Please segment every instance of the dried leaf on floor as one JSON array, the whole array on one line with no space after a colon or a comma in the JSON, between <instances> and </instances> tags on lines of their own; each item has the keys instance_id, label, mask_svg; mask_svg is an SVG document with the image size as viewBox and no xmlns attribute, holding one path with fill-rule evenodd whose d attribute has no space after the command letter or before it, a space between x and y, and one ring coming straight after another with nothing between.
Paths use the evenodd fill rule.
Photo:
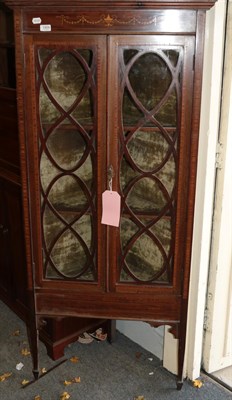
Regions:
<instances>
[{"instance_id":1,"label":"dried leaf on floor","mask_svg":"<svg viewBox=\"0 0 232 400\"><path fill-rule=\"evenodd\" d=\"M72 363L76 363L79 362L79 358L76 356L74 356L70 358L70 360Z\"/></svg>"},{"instance_id":2,"label":"dried leaf on floor","mask_svg":"<svg viewBox=\"0 0 232 400\"><path fill-rule=\"evenodd\" d=\"M19 336L20 334L20 330L17 330L13 332L12 335L13 336Z\"/></svg>"},{"instance_id":3,"label":"dried leaf on floor","mask_svg":"<svg viewBox=\"0 0 232 400\"><path fill-rule=\"evenodd\" d=\"M139 397L135 397L134 400L145 400L144 396L137 396Z\"/></svg>"},{"instance_id":4,"label":"dried leaf on floor","mask_svg":"<svg viewBox=\"0 0 232 400\"><path fill-rule=\"evenodd\" d=\"M23 385L23 386L28 384L30 381L25 379L20 383Z\"/></svg>"},{"instance_id":5,"label":"dried leaf on floor","mask_svg":"<svg viewBox=\"0 0 232 400\"><path fill-rule=\"evenodd\" d=\"M76 377L71 380L65 380L64 383L65 386L68 386L74 383L79 383L81 382L81 378L80 377Z\"/></svg>"},{"instance_id":6,"label":"dried leaf on floor","mask_svg":"<svg viewBox=\"0 0 232 400\"><path fill-rule=\"evenodd\" d=\"M141 358L142 354L141 352L136 352L135 355L136 359L137 359Z\"/></svg>"},{"instance_id":7,"label":"dried leaf on floor","mask_svg":"<svg viewBox=\"0 0 232 400\"><path fill-rule=\"evenodd\" d=\"M6 373L4 373L4 374L0 376L0 382L2 382L9 378L12 374L13 373L8 372Z\"/></svg>"},{"instance_id":8,"label":"dried leaf on floor","mask_svg":"<svg viewBox=\"0 0 232 400\"><path fill-rule=\"evenodd\" d=\"M23 356L27 356L31 354L29 350L27 348L23 348L21 351L21 353Z\"/></svg>"},{"instance_id":9,"label":"dried leaf on floor","mask_svg":"<svg viewBox=\"0 0 232 400\"><path fill-rule=\"evenodd\" d=\"M81 378L79 377L77 377L73 379L73 382L76 383L80 383L81 382Z\"/></svg>"},{"instance_id":10,"label":"dried leaf on floor","mask_svg":"<svg viewBox=\"0 0 232 400\"><path fill-rule=\"evenodd\" d=\"M203 385L203 382L200 380L199 379L191 381L193 382L193 386L200 389Z\"/></svg>"},{"instance_id":11,"label":"dried leaf on floor","mask_svg":"<svg viewBox=\"0 0 232 400\"><path fill-rule=\"evenodd\" d=\"M68 392L63 392L60 397L60 400L66 400L70 399L71 396L70 396Z\"/></svg>"},{"instance_id":12,"label":"dried leaf on floor","mask_svg":"<svg viewBox=\"0 0 232 400\"><path fill-rule=\"evenodd\" d=\"M34 398L34 400L42 400L41 396L40 395L36 395Z\"/></svg>"},{"instance_id":13,"label":"dried leaf on floor","mask_svg":"<svg viewBox=\"0 0 232 400\"><path fill-rule=\"evenodd\" d=\"M71 385L72 383L72 381L69 381L65 380L64 383L65 386Z\"/></svg>"}]
</instances>

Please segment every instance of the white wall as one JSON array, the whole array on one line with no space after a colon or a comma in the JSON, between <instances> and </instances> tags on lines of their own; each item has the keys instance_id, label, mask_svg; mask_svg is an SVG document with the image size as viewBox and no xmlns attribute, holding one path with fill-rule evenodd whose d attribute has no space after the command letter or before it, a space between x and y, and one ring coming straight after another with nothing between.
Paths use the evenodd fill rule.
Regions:
<instances>
[{"instance_id":1,"label":"white wall","mask_svg":"<svg viewBox=\"0 0 232 400\"><path fill-rule=\"evenodd\" d=\"M220 123L220 133L219 137L221 150L219 158L220 167L217 171L216 184L214 219L212 233L212 239L206 308L207 310L207 318L205 325L203 352L203 365L205 370L210 373L216 370L232 365L232 249L231 245L232 241L232 0L228 2L228 10L226 36L226 44L223 83L222 99Z\"/></svg>"},{"instance_id":2,"label":"white wall","mask_svg":"<svg viewBox=\"0 0 232 400\"><path fill-rule=\"evenodd\" d=\"M191 379L197 378L200 374L202 351L204 318L205 302L207 287L211 237L212 220L214 199L215 181L215 163L217 148L217 141L219 129L219 124L221 93L221 87L224 47L224 37L226 4L226 0L218 0L213 8L207 12L207 16L203 81L200 135L198 163L197 185L195 209L194 228L192 252L192 260L190 284L188 324L186 355L186 375Z\"/></svg>"},{"instance_id":3,"label":"white wall","mask_svg":"<svg viewBox=\"0 0 232 400\"><path fill-rule=\"evenodd\" d=\"M188 315L184 375L191 379L196 379L200 374L202 355L204 316L208 276L212 221L214 199L215 181L215 166L219 125L221 90L222 71L224 50L224 32L226 9L226 0L218 0L213 8L207 12L205 43L202 96L201 117L198 160L198 166L195 207L193 238ZM164 359L163 364L170 371L175 373L177 366L173 361L172 354L177 346L177 342L168 334L167 340L165 339Z\"/></svg>"},{"instance_id":4,"label":"white wall","mask_svg":"<svg viewBox=\"0 0 232 400\"><path fill-rule=\"evenodd\" d=\"M164 328L163 326L156 328L151 327L149 324L141 322L135 321L125 321L119 320L121 321L117 321L116 328L122 333L128 337L133 341L152 353L161 360L163 357L163 352Z\"/></svg>"}]
</instances>

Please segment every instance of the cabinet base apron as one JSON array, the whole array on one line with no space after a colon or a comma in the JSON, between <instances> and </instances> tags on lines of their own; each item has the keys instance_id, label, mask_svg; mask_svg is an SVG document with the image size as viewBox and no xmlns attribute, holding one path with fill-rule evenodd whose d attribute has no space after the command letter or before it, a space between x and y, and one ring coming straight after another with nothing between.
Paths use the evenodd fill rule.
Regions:
<instances>
[{"instance_id":1,"label":"cabinet base apron","mask_svg":"<svg viewBox=\"0 0 232 400\"><path fill-rule=\"evenodd\" d=\"M84 302L81 295L75 301L70 303L69 294L57 295L53 294L53 296L36 293L37 313L32 312L27 322L28 335L32 357L33 365L33 373L35 380L40 379L39 358L39 334L40 330L46 323L45 318L64 318L68 316L91 318L96 318L104 320L108 320L108 324L105 326L109 342L112 343L116 337L116 319L134 320L149 323L153 328L163 325L170 325L169 330L178 341L178 369L176 385L178 391L181 389L183 384L183 365L185 349L186 309L187 310L186 306L178 313L181 307L180 298L178 303L170 300L170 306L173 310L171 319L164 316L159 310L159 303L162 309L162 296L154 302L155 304L149 308L149 310L144 311L144 305L137 304L135 309L134 300L131 301L131 307L128 307L126 311L122 311L124 302L127 300L127 306L130 301L122 295L121 297L122 307L118 304L113 307L114 299L104 300L102 294L100 299L95 298L94 300L90 298L89 303ZM53 301L57 301L56 296L63 298L63 302L58 301L60 308L56 311L54 307L52 314L49 306ZM91 303L94 304L93 308L90 307ZM153 318L155 314L158 318ZM63 312L61 311L63 306Z\"/></svg>"}]
</instances>

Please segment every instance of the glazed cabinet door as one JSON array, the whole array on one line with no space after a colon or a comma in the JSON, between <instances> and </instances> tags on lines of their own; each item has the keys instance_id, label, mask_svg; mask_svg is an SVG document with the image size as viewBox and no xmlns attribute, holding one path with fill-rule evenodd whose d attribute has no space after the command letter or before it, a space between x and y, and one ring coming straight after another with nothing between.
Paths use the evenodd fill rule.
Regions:
<instances>
[{"instance_id":1,"label":"glazed cabinet door","mask_svg":"<svg viewBox=\"0 0 232 400\"><path fill-rule=\"evenodd\" d=\"M110 80L108 101L109 105L108 139L109 145L108 165L112 165L115 172L113 188L121 194L121 221L119 229L110 228L109 237L109 266L116 265L115 269L110 269L110 284L113 291L132 293L164 292L171 291L177 293L181 291L181 283L183 275L183 263L186 235L186 226L188 199L187 187L189 178L192 98L194 46L195 41L194 37L158 36L138 36L111 36L109 46Z\"/></svg>"},{"instance_id":2,"label":"glazed cabinet door","mask_svg":"<svg viewBox=\"0 0 232 400\"><path fill-rule=\"evenodd\" d=\"M36 281L37 286L63 288L71 282L88 285L94 290L104 287L105 283L104 267L105 261L104 247L102 246L104 230L100 223L100 200L104 185L102 178L105 174L105 99L106 37L90 36L63 37L49 35L49 39L27 35L25 39L25 48L26 70L28 74L27 97L31 101L27 105L28 115L27 136L31 213L31 222Z\"/></svg>"},{"instance_id":3,"label":"glazed cabinet door","mask_svg":"<svg viewBox=\"0 0 232 400\"><path fill-rule=\"evenodd\" d=\"M118 317L119 313L113 293L117 292L123 303L130 295L130 302L135 302L139 293L145 306L145 294L167 295L166 304L170 303L173 297L181 293L186 243L186 224L188 212L188 188L191 157L191 121L194 54L195 38L191 36L128 35L70 36L49 35L49 40L38 35L27 35L25 39L26 65L30 73L27 88L27 97L32 100L27 104L28 116L28 128L27 133L32 235L35 272L37 287L74 290L79 302L86 302L80 293L85 291L88 298L91 292L92 297L91 304L100 305L99 316L108 314L102 307L102 298L92 295L97 292L103 292L109 308ZM101 225L102 205L102 194L108 187L107 171L112 171L112 189L118 191L121 197L121 215L119 227ZM141 315L143 307L141 303L137 316Z\"/></svg>"}]
</instances>

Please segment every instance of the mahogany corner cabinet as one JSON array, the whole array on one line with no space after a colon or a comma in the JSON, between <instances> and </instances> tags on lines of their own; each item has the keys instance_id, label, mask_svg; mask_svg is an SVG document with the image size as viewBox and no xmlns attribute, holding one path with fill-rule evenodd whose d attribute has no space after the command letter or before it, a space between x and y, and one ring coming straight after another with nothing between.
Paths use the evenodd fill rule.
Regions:
<instances>
[{"instance_id":1,"label":"mahogany corner cabinet","mask_svg":"<svg viewBox=\"0 0 232 400\"><path fill-rule=\"evenodd\" d=\"M169 325L173 334L179 339L177 389L182 388L194 204L198 142L205 17L206 10L214 5L214 0L147 0L141 1L85 0L5 0L6 5L14 9L19 129L28 279L28 285L31 301L31 315L29 327L32 351L34 376L38 379L38 331L43 317L84 317L112 320L121 319L145 321L154 326Z\"/></svg>"}]
</instances>

